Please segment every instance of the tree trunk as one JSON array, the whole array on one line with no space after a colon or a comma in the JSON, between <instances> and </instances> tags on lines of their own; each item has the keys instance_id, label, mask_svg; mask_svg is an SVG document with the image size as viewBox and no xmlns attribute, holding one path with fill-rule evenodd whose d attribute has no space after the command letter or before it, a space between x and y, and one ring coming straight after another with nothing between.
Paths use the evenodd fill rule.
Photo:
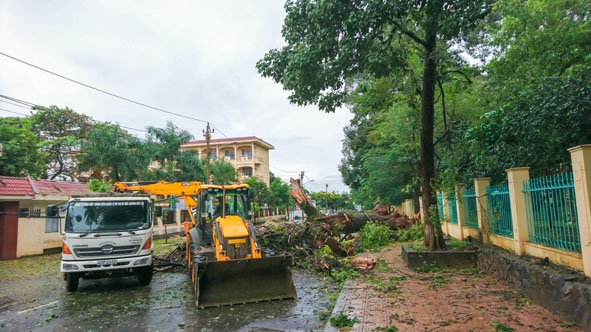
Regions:
<instances>
[{"instance_id":1,"label":"tree trunk","mask_svg":"<svg viewBox=\"0 0 591 332\"><path fill-rule=\"evenodd\" d=\"M312 220L316 218L319 214L318 210L314 206L307 196L302 188L296 180L290 177L290 182L292 187L291 191L291 195L296 201L300 207L304 212L308 220Z\"/></svg>"},{"instance_id":2,"label":"tree trunk","mask_svg":"<svg viewBox=\"0 0 591 332\"><path fill-rule=\"evenodd\" d=\"M421 120L420 142L422 198L422 218L424 225L424 245L432 250L443 249L445 245L443 238L443 233L438 218L433 219L430 212L431 206L436 206L436 201L432 186L435 176L433 132L434 134L434 103L435 87L437 71L437 56L436 52L437 48L438 19L442 9L442 1L431 1L427 3L426 14L425 29L424 71L423 76L422 97Z\"/></svg>"}]
</instances>

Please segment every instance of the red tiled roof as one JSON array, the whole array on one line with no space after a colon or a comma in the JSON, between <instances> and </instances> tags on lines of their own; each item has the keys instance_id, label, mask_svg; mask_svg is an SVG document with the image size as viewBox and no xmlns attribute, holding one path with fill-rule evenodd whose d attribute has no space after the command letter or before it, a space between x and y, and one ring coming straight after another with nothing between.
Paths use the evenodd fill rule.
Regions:
<instances>
[{"instance_id":1,"label":"red tiled roof","mask_svg":"<svg viewBox=\"0 0 591 332\"><path fill-rule=\"evenodd\" d=\"M31 196L35 194L31 185L27 178L20 178L14 177L0 176L0 195L7 196Z\"/></svg>"},{"instance_id":2,"label":"red tiled roof","mask_svg":"<svg viewBox=\"0 0 591 332\"><path fill-rule=\"evenodd\" d=\"M45 195L64 195L69 196L79 194L85 194L93 192L85 187L88 185L86 183L72 182L66 182L43 180L35 180L27 178L23 178L0 176L0 196L32 196L36 194Z\"/></svg>"},{"instance_id":3,"label":"red tiled roof","mask_svg":"<svg viewBox=\"0 0 591 332\"><path fill-rule=\"evenodd\" d=\"M87 194L92 192L91 190L86 188L87 183L73 182L63 182L44 180L33 180L33 185L37 193L43 195L65 195L69 196L74 195Z\"/></svg>"}]
</instances>

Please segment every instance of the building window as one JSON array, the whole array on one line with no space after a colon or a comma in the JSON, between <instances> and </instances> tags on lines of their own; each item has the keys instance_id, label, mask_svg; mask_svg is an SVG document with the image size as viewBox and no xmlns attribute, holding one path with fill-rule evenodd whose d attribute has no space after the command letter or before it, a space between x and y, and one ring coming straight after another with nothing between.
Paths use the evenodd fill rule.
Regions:
<instances>
[{"instance_id":1,"label":"building window","mask_svg":"<svg viewBox=\"0 0 591 332\"><path fill-rule=\"evenodd\" d=\"M251 160L252 158L252 150L250 149L243 149L242 152L242 160Z\"/></svg>"},{"instance_id":2,"label":"building window","mask_svg":"<svg viewBox=\"0 0 591 332\"><path fill-rule=\"evenodd\" d=\"M228 150L224 151L224 159L227 161L236 159L235 158L235 151L233 150Z\"/></svg>"},{"instance_id":3,"label":"building window","mask_svg":"<svg viewBox=\"0 0 591 332\"><path fill-rule=\"evenodd\" d=\"M248 167L241 169L242 177L244 177L249 178L253 176L252 168Z\"/></svg>"}]
</instances>

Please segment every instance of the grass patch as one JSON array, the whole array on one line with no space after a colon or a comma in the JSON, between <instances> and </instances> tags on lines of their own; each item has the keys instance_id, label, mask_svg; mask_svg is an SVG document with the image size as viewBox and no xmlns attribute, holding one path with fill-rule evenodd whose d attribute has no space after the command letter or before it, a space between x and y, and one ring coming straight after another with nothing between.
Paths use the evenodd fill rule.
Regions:
<instances>
[{"instance_id":1,"label":"grass patch","mask_svg":"<svg viewBox=\"0 0 591 332\"><path fill-rule=\"evenodd\" d=\"M437 262L429 263L427 261L423 261L423 263L421 267L419 267L415 268L415 271L419 273L439 272L440 271L442 270L438 263Z\"/></svg>"},{"instance_id":2,"label":"grass patch","mask_svg":"<svg viewBox=\"0 0 591 332\"><path fill-rule=\"evenodd\" d=\"M185 237L176 236L172 236L167 239L167 240L163 238L161 239L154 240L154 255L160 255L160 254L174 250L177 246L185 242Z\"/></svg>"},{"instance_id":3,"label":"grass patch","mask_svg":"<svg viewBox=\"0 0 591 332\"><path fill-rule=\"evenodd\" d=\"M351 318L346 315L340 312L337 316L330 318L330 322L332 326L339 328L346 327L351 327L356 323L360 320L356 317Z\"/></svg>"},{"instance_id":4,"label":"grass patch","mask_svg":"<svg viewBox=\"0 0 591 332\"><path fill-rule=\"evenodd\" d=\"M474 244L469 242L457 240L458 239L451 238L449 242L446 243L446 249L449 251L464 251L468 249L472 249L474 248ZM430 251L431 249L426 247L421 243L410 243L409 245L413 250L420 251Z\"/></svg>"},{"instance_id":5,"label":"grass patch","mask_svg":"<svg viewBox=\"0 0 591 332\"><path fill-rule=\"evenodd\" d=\"M457 240L458 239L451 238L449 242L449 243L446 244L449 251L463 251L469 248L473 248L474 244L469 242Z\"/></svg>"},{"instance_id":6,"label":"grass patch","mask_svg":"<svg viewBox=\"0 0 591 332\"><path fill-rule=\"evenodd\" d=\"M51 254L32 256L23 257L11 260L0 261L0 279L8 279L29 276L40 275L49 272L54 272L59 273L61 257L61 253L57 253L55 254Z\"/></svg>"}]
</instances>

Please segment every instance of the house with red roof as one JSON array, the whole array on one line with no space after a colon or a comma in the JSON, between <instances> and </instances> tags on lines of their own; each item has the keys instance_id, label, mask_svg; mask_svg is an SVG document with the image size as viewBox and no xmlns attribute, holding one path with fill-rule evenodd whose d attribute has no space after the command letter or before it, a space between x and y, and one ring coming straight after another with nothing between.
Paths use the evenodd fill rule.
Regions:
<instances>
[{"instance_id":1,"label":"house with red roof","mask_svg":"<svg viewBox=\"0 0 591 332\"><path fill-rule=\"evenodd\" d=\"M17 177L0 176L0 260L11 259L24 256L41 254L46 250L61 247L61 230L64 224L53 218L45 218L45 208L51 204L61 204L70 199L72 195L79 195L93 192L86 188L87 183L54 181Z\"/></svg>"}]
</instances>

